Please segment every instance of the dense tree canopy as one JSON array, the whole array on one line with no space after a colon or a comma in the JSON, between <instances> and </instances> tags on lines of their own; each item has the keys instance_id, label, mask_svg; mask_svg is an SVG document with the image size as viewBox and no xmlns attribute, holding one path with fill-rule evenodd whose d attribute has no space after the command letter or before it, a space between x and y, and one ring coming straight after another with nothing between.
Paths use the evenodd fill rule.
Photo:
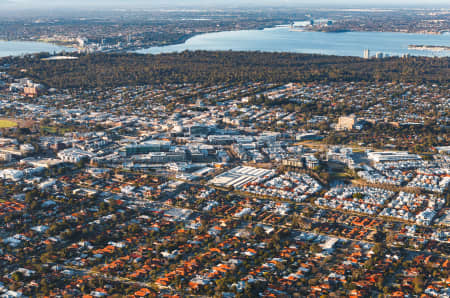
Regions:
<instances>
[{"instance_id":1,"label":"dense tree canopy","mask_svg":"<svg viewBox=\"0 0 450 298\"><path fill-rule=\"evenodd\" d=\"M79 60L44 61L38 56L28 56L24 58L4 58L1 62L11 64L11 72L19 75L22 69L27 69L27 76L50 87L61 88L84 88L169 83L231 83L255 81L280 83L287 82L305 82L314 81L318 82L339 81L390 81L413 82L435 82L448 83L450 58L432 58L422 57L374 59L364 59L356 57L347 57L286 53L238 52L185 51L181 53L154 55L145 55L125 53L117 54L99 53L79 56Z\"/></svg>"}]
</instances>

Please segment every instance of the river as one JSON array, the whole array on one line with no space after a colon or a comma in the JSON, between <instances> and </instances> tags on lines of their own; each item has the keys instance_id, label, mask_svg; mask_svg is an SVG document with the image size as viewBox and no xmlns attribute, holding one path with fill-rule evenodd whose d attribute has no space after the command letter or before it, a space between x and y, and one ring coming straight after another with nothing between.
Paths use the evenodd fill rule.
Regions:
<instances>
[{"instance_id":1,"label":"river","mask_svg":"<svg viewBox=\"0 0 450 298\"><path fill-rule=\"evenodd\" d=\"M293 31L287 26L258 30L229 31L203 34L192 37L182 44L154 47L137 51L139 53L148 53L155 54L177 52L188 50L223 50L246 51L286 52L305 53L311 53L344 56L363 56L364 49L370 49L371 56L379 52L393 56L400 56L404 54L419 56L450 56L450 51L413 50L408 49L408 45L427 45L450 46L450 34L446 33L441 35L383 32L353 32L331 33L304 31Z\"/></svg>"},{"instance_id":2,"label":"river","mask_svg":"<svg viewBox=\"0 0 450 298\"><path fill-rule=\"evenodd\" d=\"M364 50L369 49L372 56L378 52L393 56L408 54L416 56L450 56L450 51L413 50L408 48L409 45L421 45L450 46L450 33L440 35L384 32L353 32L331 33L304 31L293 31L287 25L261 30L228 31L213 33L201 34L188 39L185 43L138 50L137 53L152 54L178 52L189 50L219 50L252 51L309 53L344 56L363 56ZM36 42L6 41L0 41L0 57L21 55L42 52L50 52L73 51L73 49L48 43Z\"/></svg>"},{"instance_id":3,"label":"river","mask_svg":"<svg viewBox=\"0 0 450 298\"><path fill-rule=\"evenodd\" d=\"M70 48L42 42L15 41L0 41L0 57L13 56L18 56L26 54L30 54L42 52L49 52L49 53L65 51L70 52L75 50Z\"/></svg>"}]
</instances>

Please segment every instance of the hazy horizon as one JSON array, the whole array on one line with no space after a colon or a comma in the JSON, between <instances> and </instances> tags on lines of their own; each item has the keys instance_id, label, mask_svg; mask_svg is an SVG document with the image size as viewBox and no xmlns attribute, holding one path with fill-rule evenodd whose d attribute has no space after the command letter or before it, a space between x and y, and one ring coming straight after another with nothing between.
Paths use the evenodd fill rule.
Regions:
<instances>
[{"instance_id":1,"label":"hazy horizon","mask_svg":"<svg viewBox=\"0 0 450 298\"><path fill-rule=\"evenodd\" d=\"M132 9L147 8L151 9L188 8L211 8L215 7L219 8L246 7L262 7L266 6L277 7L288 7L297 6L303 8L317 8L321 7L325 8L329 7L336 8L367 8L371 7L378 8L382 7L391 8L408 8L412 7L435 8L437 9L450 7L450 2L443 0L430 0L425 3L419 0L398 0L394 1L384 0L370 0L363 3L360 1L341 1L319 0L314 1L292 0L258 0L260 1L252 0L180 0L165 1L159 0L154 1L134 0L98 0L94 1L84 0L79 0L75 2L50 0L0 0L0 10L38 10L61 9L98 9L107 10L123 8Z\"/></svg>"}]
</instances>

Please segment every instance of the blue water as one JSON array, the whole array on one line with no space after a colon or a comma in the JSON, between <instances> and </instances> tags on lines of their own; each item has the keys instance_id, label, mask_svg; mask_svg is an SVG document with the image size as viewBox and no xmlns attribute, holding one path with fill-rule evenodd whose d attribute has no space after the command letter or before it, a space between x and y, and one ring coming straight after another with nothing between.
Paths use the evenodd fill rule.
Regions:
<instances>
[{"instance_id":1,"label":"blue water","mask_svg":"<svg viewBox=\"0 0 450 298\"><path fill-rule=\"evenodd\" d=\"M153 54L179 52L186 50L224 50L310 53L345 56L363 56L364 49L370 49L371 55L381 52L392 56L397 55L409 54L417 56L450 56L450 51L431 51L409 50L407 45L416 44L427 45L450 46L450 33L438 35L383 32L356 32L334 33L292 31L285 25L280 27L256 30L230 31L197 35L191 38L182 44L159 47L153 47L137 51L139 53L149 53ZM0 57L11 56L16 56L41 52L49 52L74 51L74 49L47 43L36 42L0 41Z\"/></svg>"},{"instance_id":2,"label":"blue water","mask_svg":"<svg viewBox=\"0 0 450 298\"><path fill-rule=\"evenodd\" d=\"M363 56L364 49L369 49L372 55L381 52L392 56L406 54L418 56L450 56L450 51L431 51L409 50L407 45L429 45L450 46L450 34L433 35L429 34L418 34L383 32L355 32L333 33L292 31L286 26L259 30L231 31L205 34L194 36L182 44L159 47L153 47L137 51L139 53L149 53L153 54L177 52L188 50L223 50L246 51L286 52L305 53L312 53L345 56Z\"/></svg>"},{"instance_id":3,"label":"blue water","mask_svg":"<svg viewBox=\"0 0 450 298\"><path fill-rule=\"evenodd\" d=\"M74 49L56 45L47 43L39 42L32 42L10 41L0 41L0 57L13 56L18 56L26 54L30 54L42 52L50 52L48 53L67 51L65 52L70 52L74 51Z\"/></svg>"}]
</instances>

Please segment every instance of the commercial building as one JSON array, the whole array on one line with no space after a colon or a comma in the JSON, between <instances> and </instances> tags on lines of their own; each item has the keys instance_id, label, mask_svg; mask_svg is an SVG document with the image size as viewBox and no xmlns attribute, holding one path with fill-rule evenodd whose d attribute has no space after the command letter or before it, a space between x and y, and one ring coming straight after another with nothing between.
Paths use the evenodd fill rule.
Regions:
<instances>
[{"instance_id":1,"label":"commercial building","mask_svg":"<svg viewBox=\"0 0 450 298\"><path fill-rule=\"evenodd\" d=\"M37 87L33 86L34 87L25 87L24 89L24 93L25 95L30 97L34 97L38 96L39 91Z\"/></svg>"},{"instance_id":2,"label":"commercial building","mask_svg":"<svg viewBox=\"0 0 450 298\"><path fill-rule=\"evenodd\" d=\"M121 147L121 152L120 152L122 156L129 156L139 154L147 154L151 152L166 152L170 150L170 142L168 141L152 140L154 141L148 141L143 143L137 144L128 145L122 148Z\"/></svg>"},{"instance_id":3,"label":"commercial building","mask_svg":"<svg viewBox=\"0 0 450 298\"><path fill-rule=\"evenodd\" d=\"M419 160L422 158L418 155L414 154L410 154L407 152L403 152L386 151L382 152L370 152L367 154L368 158L369 159L377 163L382 162L392 161L411 160Z\"/></svg>"},{"instance_id":4,"label":"commercial building","mask_svg":"<svg viewBox=\"0 0 450 298\"><path fill-rule=\"evenodd\" d=\"M336 127L336 130L340 131L351 130L353 129L356 122L356 117L353 115L349 116L345 116L339 117L338 123Z\"/></svg>"},{"instance_id":5,"label":"commercial building","mask_svg":"<svg viewBox=\"0 0 450 298\"><path fill-rule=\"evenodd\" d=\"M239 166L229 171L215 177L210 183L218 186L229 187L239 187L247 183L254 182L260 182L274 176L276 171L272 170L269 170L258 168L243 166Z\"/></svg>"},{"instance_id":6,"label":"commercial building","mask_svg":"<svg viewBox=\"0 0 450 298\"><path fill-rule=\"evenodd\" d=\"M286 159L282 160L282 165L285 166L297 168L303 168L304 165L301 159L298 159L293 158L289 159Z\"/></svg>"},{"instance_id":7,"label":"commercial building","mask_svg":"<svg viewBox=\"0 0 450 298\"><path fill-rule=\"evenodd\" d=\"M369 49L365 49L364 52L364 57L365 59L369 59L370 57L370 50Z\"/></svg>"},{"instance_id":8,"label":"commercial building","mask_svg":"<svg viewBox=\"0 0 450 298\"><path fill-rule=\"evenodd\" d=\"M94 156L93 155L92 153L88 152L75 148L71 148L58 152L57 156L62 160L62 161L72 163L77 163L83 160L89 159Z\"/></svg>"},{"instance_id":9,"label":"commercial building","mask_svg":"<svg viewBox=\"0 0 450 298\"><path fill-rule=\"evenodd\" d=\"M320 164L318 159L313 155L305 155L305 161L308 168L311 169L316 168Z\"/></svg>"},{"instance_id":10,"label":"commercial building","mask_svg":"<svg viewBox=\"0 0 450 298\"><path fill-rule=\"evenodd\" d=\"M177 151L175 152L152 152L147 154L137 155L132 158L133 162L138 163L160 163L181 162L185 162L186 160L186 152L184 151Z\"/></svg>"}]
</instances>

